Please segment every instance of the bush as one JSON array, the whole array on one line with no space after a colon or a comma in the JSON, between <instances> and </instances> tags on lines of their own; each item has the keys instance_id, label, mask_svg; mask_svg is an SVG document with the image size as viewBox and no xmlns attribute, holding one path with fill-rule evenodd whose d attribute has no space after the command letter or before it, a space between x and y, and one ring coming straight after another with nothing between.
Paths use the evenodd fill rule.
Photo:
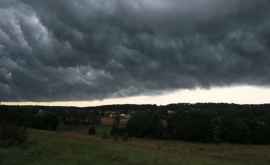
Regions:
<instances>
[{"instance_id":1,"label":"bush","mask_svg":"<svg viewBox=\"0 0 270 165\"><path fill-rule=\"evenodd\" d=\"M92 125L91 125L88 130L88 135L96 135L96 127Z\"/></svg>"},{"instance_id":2,"label":"bush","mask_svg":"<svg viewBox=\"0 0 270 165\"><path fill-rule=\"evenodd\" d=\"M128 122L127 127L127 131L129 136L140 137L162 138L163 127L161 119L158 113L154 112L139 112L135 114L134 114Z\"/></svg>"},{"instance_id":3,"label":"bush","mask_svg":"<svg viewBox=\"0 0 270 165\"><path fill-rule=\"evenodd\" d=\"M0 146L7 147L13 145L18 145L23 143L26 142L28 136L27 135L27 131L25 127L19 126L15 124L11 123L3 122L1 122L0 127Z\"/></svg>"},{"instance_id":4,"label":"bush","mask_svg":"<svg viewBox=\"0 0 270 165\"><path fill-rule=\"evenodd\" d=\"M39 113L35 116L33 117L32 122L32 128L47 130L51 130L55 131L57 128L59 124L59 122L58 118L55 114L51 113L47 113L46 112L42 113Z\"/></svg>"},{"instance_id":5,"label":"bush","mask_svg":"<svg viewBox=\"0 0 270 165\"><path fill-rule=\"evenodd\" d=\"M208 142L212 140L213 138L213 131L211 119L211 116L205 113L202 113L198 111L188 111L184 112L179 112L179 113L175 115L170 124L174 126L174 132L173 137L177 139L189 141L193 141Z\"/></svg>"},{"instance_id":6,"label":"bush","mask_svg":"<svg viewBox=\"0 0 270 165\"><path fill-rule=\"evenodd\" d=\"M252 140L250 137L250 131L251 131L246 122L246 121L240 118L225 118L220 128L222 128L220 138L224 140L223 141L234 143L248 143Z\"/></svg>"}]
</instances>

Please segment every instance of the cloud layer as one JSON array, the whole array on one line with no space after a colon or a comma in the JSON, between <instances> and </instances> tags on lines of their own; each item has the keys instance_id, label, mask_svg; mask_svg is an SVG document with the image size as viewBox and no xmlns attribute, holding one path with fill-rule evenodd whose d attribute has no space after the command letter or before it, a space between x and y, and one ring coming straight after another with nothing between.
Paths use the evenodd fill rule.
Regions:
<instances>
[{"instance_id":1,"label":"cloud layer","mask_svg":"<svg viewBox=\"0 0 270 165\"><path fill-rule=\"evenodd\" d=\"M97 99L144 94L152 94L175 89L200 87L225 86L243 84L266 86L270 85L270 2L265 0L147 0L47 0L0 0L0 100L8 101L29 100L66 100Z\"/></svg>"}]
</instances>

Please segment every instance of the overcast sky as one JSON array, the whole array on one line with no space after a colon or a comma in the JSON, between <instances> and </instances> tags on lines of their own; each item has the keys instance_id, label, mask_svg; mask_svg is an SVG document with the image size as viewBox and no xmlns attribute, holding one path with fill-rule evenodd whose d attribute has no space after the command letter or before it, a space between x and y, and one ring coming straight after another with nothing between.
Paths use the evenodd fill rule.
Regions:
<instances>
[{"instance_id":1,"label":"overcast sky","mask_svg":"<svg viewBox=\"0 0 270 165\"><path fill-rule=\"evenodd\" d=\"M165 100L173 102L169 96L178 92L184 92L191 89L198 89L208 92L207 96L210 101L215 100L215 89L226 89L229 93L233 93L237 96L234 102L255 103L259 100L250 100L238 93L240 87L255 92L264 92L261 102L267 102L270 95L266 93L270 84L270 0L265 0L0 0L0 101L65 101L96 100L118 98L135 98L145 99L137 96L147 96L148 101L154 98L167 96ZM200 90L190 90L196 93L189 102L199 100ZM220 99L221 102L231 102L225 99ZM115 103L122 101L115 99ZM134 103L140 101L134 99Z\"/></svg>"}]
</instances>

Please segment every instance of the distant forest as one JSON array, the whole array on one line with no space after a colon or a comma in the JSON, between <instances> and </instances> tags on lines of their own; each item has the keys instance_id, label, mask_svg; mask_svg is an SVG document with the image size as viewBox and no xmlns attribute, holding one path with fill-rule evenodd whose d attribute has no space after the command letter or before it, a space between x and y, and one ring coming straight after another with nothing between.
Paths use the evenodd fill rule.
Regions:
<instances>
[{"instance_id":1,"label":"distant forest","mask_svg":"<svg viewBox=\"0 0 270 165\"><path fill-rule=\"evenodd\" d=\"M112 117L114 122L111 128L111 136L122 136L144 138L179 140L210 143L224 143L222 142L249 144L270 144L270 104L258 105L217 104L212 103L186 104L172 104L164 106L150 105L112 105L80 108L76 107L59 107L37 106L10 106L0 105L0 133L1 135L1 126L11 123L20 127L50 130L57 130L60 125L70 125L75 126L84 125L93 128L102 124L102 119L106 117ZM119 125L122 119L128 120L125 125Z\"/></svg>"}]
</instances>

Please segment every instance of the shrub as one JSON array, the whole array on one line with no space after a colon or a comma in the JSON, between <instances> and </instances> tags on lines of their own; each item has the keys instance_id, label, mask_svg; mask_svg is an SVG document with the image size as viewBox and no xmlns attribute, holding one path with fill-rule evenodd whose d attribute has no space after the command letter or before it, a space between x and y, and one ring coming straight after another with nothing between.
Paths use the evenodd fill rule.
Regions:
<instances>
[{"instance_id":1,"label":"shrub","mask_svg":"<svg viewBox=\"0 0 270 165\"><path fill-rule=\"evenodd\" d=\"M59 122L58 118L55 114L51 113L43 112L45 113L38 113L37 115L33 117L32 126L33 128L47 130L51 130L55 131L57 128L59 124Z\"/></svg>"},{"instance_id":2,"label":"shrub","mask_svg":"<svg viewBox=\"0 0 270 165\"><path fill-rule=\"evenodd\" d=\"M96 135L96 129L94 125L91 125L88 130L88 135Z\"/></svg>"},{"instance_id":3,"label":"shrub","mask_svg":"<svg viewBox=\"0 0 270 165\"><path fill-rule=\"evenodd\" d=\"M213 131L212 127L211 118L209 114L198 112L200 111L187 111L185 112L180 112L174 116L172 120L172 124L174 128L174 133L173 137L177 139L189 141L194 141L207 142L212 140Z\"/></svg>"},{"instance_id":4,"label":"shrub","mask_svg":"<svg viewBox=\"0 0 270 165\"><path fill-rule=\"evenodd\" d=\"M159 114L155 112L139 112L135 114L134 114L128 122L127 127L127 131L129 136L140 137L162 138L163 127Z\"/></svg>"}]
</instances>

